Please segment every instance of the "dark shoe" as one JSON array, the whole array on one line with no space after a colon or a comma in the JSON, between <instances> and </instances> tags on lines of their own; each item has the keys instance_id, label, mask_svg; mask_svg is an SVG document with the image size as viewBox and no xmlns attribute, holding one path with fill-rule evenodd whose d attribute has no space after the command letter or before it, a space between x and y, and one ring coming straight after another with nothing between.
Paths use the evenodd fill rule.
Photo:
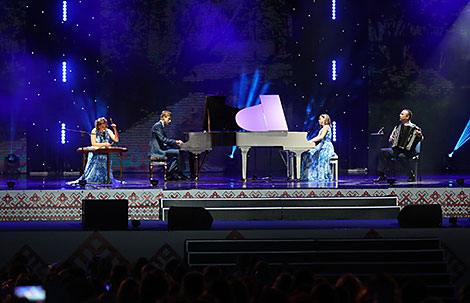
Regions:
<instances>
[{"instance_id":1,"label":"dark shoe","mask_svg":"<svg viewBox=\"0 0 470 303\"><path fill-rule=\"evenodd\" d=\"M167 181L177 181L180 179L178 177L170 175L170 176L167 177Z\"/></svg>"},{"instance_id":2,"label":"dark shoe","mask_svg":"<svg viewBox=\"0 0 470 303\"><path fill-rule=\"evenodd\" d=\"M191 179L189 177L181 173L182 174L179 174L178 178L181 180L186 180Z\"/></svg>"},{"instance_id":3,"label":"dark shoe","mask_svg":"<svg viewBox=\"0 0 470 303\"><path fill-rule=\"evenodd\" d=\"M379 175L379 176L378 178L374 180L374 182L378 182L387 181L387 179L385 175Z\"/></svg>"},{"instance_id":4,"label":"dark shoe","mask_svg":"<svg viewBox=\"0 0 470 303\"><path fill-rule=\"evenodd\" d=\"M415 175L411 175L411 177L410 175L407 181L410 182L415 182L416 180L416 179Z\"/></svg>"}]
</instances>

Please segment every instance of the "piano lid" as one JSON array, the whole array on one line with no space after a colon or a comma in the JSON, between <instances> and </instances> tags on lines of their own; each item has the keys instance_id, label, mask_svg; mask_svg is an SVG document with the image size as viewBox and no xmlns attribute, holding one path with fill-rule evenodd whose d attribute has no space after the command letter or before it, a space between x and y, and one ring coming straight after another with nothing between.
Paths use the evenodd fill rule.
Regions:
<instances>
[{"instance_id":1,"label":"piano lid","mask_svg":"<svg viewBox=\"0 0 470 303\"><path fill-rule=\"evenodd\" d=\"M226 96L210 95L205 97L206 99L203 122L203 131L237 131L241 128L235 123L235 115L240 109L230 106L226 105Z\"/></svg>"},{"instance_id":2,"label":"piano lid","mask_svg":"<svg viewBox=\"0 0 470 303\"><path fill-rule=\"evenodd\" d=\"M284 113L279 95L260 95L261 104L243 109L238 112L235 117L237 124L242 128L249 131L287 131L288 129Z\"/></svg>"}]
</instances>

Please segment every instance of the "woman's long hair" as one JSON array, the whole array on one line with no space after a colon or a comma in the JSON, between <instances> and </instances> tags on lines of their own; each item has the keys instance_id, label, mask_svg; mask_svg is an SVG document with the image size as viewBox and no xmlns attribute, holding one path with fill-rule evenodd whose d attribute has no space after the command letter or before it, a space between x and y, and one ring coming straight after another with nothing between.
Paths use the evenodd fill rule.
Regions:
<instances>
[{"instance_id":1,"label":"woman's long hair","mask_svg":"<svg viewBox=\"0 0 470 303\"><path fill-rule=\"evenodd\" d=\"M104 124L107 124L108 123L105 117L102 117L95 120L95 127L98 132L100 126Z\"/></svg>"},{"instance_id":2,"label":"woman's long hair","mask_svg":"<svg viewBox=\"0 0 470 303\"><path fill-rule=\"evenodd\" d=\"M327 124L331 127L332 127L331 120L330 116L327 114L321 114L320 117L323 117L325 120L325 124L323 125Z\"/></svg>"}]
</instances>

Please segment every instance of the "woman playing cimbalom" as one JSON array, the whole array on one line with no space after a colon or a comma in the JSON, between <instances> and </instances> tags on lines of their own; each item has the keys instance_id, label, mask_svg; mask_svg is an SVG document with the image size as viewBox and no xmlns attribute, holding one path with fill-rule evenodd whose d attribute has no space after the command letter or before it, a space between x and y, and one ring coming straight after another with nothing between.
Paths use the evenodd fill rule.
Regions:
<instances>
[{"instance_id":1,"label":"woman playing cimbalom","mask_svg":"<svg viewBox=\"0 0 470 303\"><path fill-rule=\"evenodd\" d=\"M332 181L333 176L331 170L330 163L330 159L335 156L334 148L331 139L332 139L331 120L328 114L320 114L318 121L321 128L316 136L309 141L316 143L315 148L311 150L303 157L302 166L301 180L307 181L326 182Z\"/></svg>"},{"instance_id":2,"label":"woman playing cimbalom","mask_svg":"<svg viewBox=\"0 0 470 303\"><path fill-rule=\"evenodd\" d=\"M85 179L87 183L102 184L107 184L107 158L106 154L101 154L90 152L88 154L88 158L83 176L77 180L67 183L70 185L77 184L79 180ZM108 123L106 118L102 117L95 120L95 127L91 132L91 145L96 148L107 147L111 146L115 142L119 142L119 136L116 125L111 120L113 131L108 128ZM110 168L110 180L114 181L111 166Z\"/></svg>"}]
</instances>

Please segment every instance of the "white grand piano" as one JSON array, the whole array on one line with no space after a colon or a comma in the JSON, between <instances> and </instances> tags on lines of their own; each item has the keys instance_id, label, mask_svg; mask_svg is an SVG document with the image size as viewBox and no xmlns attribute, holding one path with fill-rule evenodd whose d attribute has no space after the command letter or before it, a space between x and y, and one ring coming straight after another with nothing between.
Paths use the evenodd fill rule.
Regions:
<instances>
[{"instance_id":1,"label":"white grand piano","mask_svg":"<svg viewBox=\"0 0 470 303\"><path fill-rule=\"evenodd\" d=\"M194 178L197 180L199 176L199 172L202 165L199 165L199 156L202 152L206 152L211 150L213 146L222 145L235 145L241 150L242 162L242 178L246 181L247 167L247 156L251 147L279 147L288 152L289 157L287 162L288 176L292 176L293 158L292 153L296 155L295 175L292 177L298 180L300 178L301 158L301 154L306 151L315 147L315 143L311 142L307 140L307 132L293 132L288 130L286 121L279 95L260 95L261 104L255 106L242 109L236 113L235 118L238 127L246 131L237 132L229 131L224 128L219 131L213 131L205 128L205 132L193 132L187 133L189 139L185 143L181 145L181 149L191 152L194 156ZM213 113L212 117L216 117Z\"/></svg>"}]
</instances>

